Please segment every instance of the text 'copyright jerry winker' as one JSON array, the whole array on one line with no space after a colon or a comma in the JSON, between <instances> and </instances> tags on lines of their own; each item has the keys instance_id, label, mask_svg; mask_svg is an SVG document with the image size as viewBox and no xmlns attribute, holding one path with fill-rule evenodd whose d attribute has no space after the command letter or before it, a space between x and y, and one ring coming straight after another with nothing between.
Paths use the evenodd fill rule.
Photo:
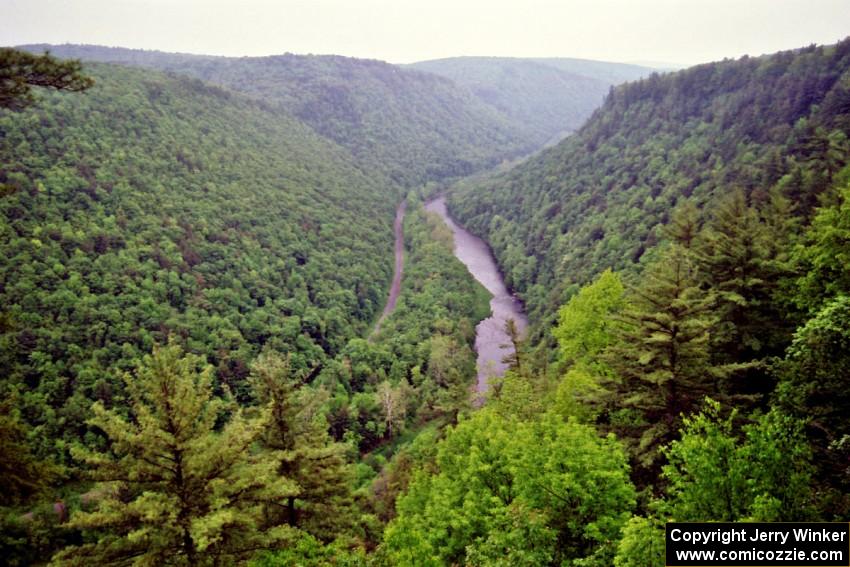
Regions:
<instances>
[{"instance_id":1,"label":"text 'copyright jerry winker'","mask_svg":"<svg viewBox=\"0 0 850 567\"><path fill-rule=\"evenodd\" d=\"M716 566L739 567L770 567L779 566L820 567L850 567L850 524L846 523L667 523L666 528L666 566L671 567L709 567Z\"/></svg>"}]
</instances>

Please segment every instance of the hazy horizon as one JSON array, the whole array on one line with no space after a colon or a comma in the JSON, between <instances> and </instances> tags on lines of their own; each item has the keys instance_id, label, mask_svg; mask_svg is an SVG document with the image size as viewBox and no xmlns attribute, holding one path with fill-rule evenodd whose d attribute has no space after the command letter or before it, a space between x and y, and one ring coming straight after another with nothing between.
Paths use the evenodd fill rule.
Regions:
<instances>
[{"instance_id":1,"label":"hazy horizon","mask_svg":"<svg viewBox=\"0 0 850 567\"><path fill-rule=\"evenodd\" d=\"M643 64L682 66L745 55L754 56L816 43L830 44L850 35L850 7L847 0L751 0L743 4L734 0L647 0L639 3L632 0L529 0L522 4L494 4L483 0L411 2L380 0L248 0L236 3L223 0L0 0L0 17L6 24L0 31L0 45L77 43L208 55L255 56L295 53L333 54L402 63L461 56L562 57Z\"/></svg>"}]
</instances>

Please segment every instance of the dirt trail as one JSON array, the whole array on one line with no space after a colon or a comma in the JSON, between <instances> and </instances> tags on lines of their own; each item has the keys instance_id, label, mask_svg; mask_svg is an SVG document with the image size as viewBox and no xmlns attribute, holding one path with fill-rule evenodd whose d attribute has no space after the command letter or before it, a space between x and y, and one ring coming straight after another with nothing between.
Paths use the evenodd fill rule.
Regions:
<instances>
[{"instance_id":1,"label":"dirt trail","mask_svg":"<svg viewBox=\"0 0 850 567\"><path fill-rule=\"evenodd\" d=\"M403 223L406 206L406 200L403 200L398 206L394 223L395 245L395 263L394 274L387 301L383 311L372 332L370 338L376 336L380 330L380 326L385 319L395 308L401 289L401 285L404 263L404 246Z\"/></svg>"}]
</instances>

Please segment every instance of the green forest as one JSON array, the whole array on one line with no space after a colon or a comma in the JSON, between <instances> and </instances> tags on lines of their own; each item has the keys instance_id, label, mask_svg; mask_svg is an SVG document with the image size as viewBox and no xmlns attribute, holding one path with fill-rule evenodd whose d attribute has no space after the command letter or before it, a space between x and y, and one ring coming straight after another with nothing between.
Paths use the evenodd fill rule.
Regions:
<instances>
[{"instance_id":1,"label":"green forest","mask_svg":"<svg viewBox=\"0 0 850 567\"><path fill-rule=\"evenodd\" d=\"M489 57L461 57L413 63L412 68L443 76L472 91L475 95L527 129L535 142L542 144L579 128L598 106L612 85L649 75L654 70L634 65L610 65L589 66L581 60L559 59L520 59Z\"/></svg>"},{"instance_id":2,"label":"green forest","mask_svg":"<svg viewBox=\"0 0 850 567\"><path fill-rule=\"evenodd\" d=\"M836 43L646 75L644 67L552 59L456 58L405 66L337 56L213 57L87 46L0 48L0 473L0 562L10 565L492 566L663 567L665 522L847 521L850 505L850 39ZM435 194L446 194L452 217L489 243L507 284L525 304L531 324L525 337L509 324L510 370L490 381L485 401L476 399L476 325L491 315L490 295L458 258L451 228L422 205ZM403 286L395 308L376 329L393 275L393 218L405 201ZM539 149L554 134L578 130L548 149Z\"/></svg>"},{"instance_id":3,"label":"green forest","mask_svg":"<svg viewBox=\"0 0 850 567\"><path fill-rule=\"evenodd\" d=\"M414 187L432 181L464 176L535 150L537 141L531 130L522 123L440 76L408 69L378 61L336 56L308 56L289 54L271 57L239 58L197 56L94 46L33 46L26 47L38 53L49 47L56 56L145 67L189 76L245 94L273 108L283 109L323 136L348 149L368 171L377 171L405 187Z\"/></svg>"}]
</instances>

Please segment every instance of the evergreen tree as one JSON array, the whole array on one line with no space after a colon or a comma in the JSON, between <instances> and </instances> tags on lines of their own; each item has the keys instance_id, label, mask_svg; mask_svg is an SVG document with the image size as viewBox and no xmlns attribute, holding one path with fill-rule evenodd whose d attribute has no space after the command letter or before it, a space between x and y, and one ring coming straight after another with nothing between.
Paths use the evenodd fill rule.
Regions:
<instances>
[{"instance_id":1,"label":"evergreen tree","mask_svg":"<svg viewBox=\"0 0 850 567\"><path fill-rule=\"evenodd\" d=\"M95 511L76 513L69 522L69 528L87 530L91 539L81 545L69 547L54 556L53 565L124 565L128 564L197 565L233 564L261 550L283 545L292 534L288 527L263 525L265 505L285 500L295 489L292 482L278 475L275 453L254 451L256 442L269 423L269 412L265 409L252 419L230 402L213 396L212 368L208 366L199 371L200 359L171 344L146 356L134 375L123 376L131 401L129 418L97 401L93 406L94 417L88 422L105 433L112 447L107 453L76 446L71 453L92 468L92 475L99 483L94 492L98 499Z\"/></svg>"},{"instance_id":2,"label":"evergreen tree","mask_svg":"<svg viewBox=\"0 0 850 567\"><path fill-rule=\"evenodd\" d=\"M271 420L261 437L262 443L277 456L277 474L292 481L296 488L285 500L271 503L266 513L272 524L283 523L302 529L322 540L329 541L344 533L352 524L353 502L351 491L352 470L347 461L345 445L333 442L328 433L328 425L320 409L322 399L311 389L303 385L293 376L288 359L271 351L261 354L252 367L252 385L260 404L271 407Z\"/></svg>"},{"instance_id":3,"label":"evergreen tree","mask_svg":"<svg viewBox=\"0 0 850 567\"><path fill-rule=\"evenodd\" d=\"M615 341L606 352L606 360L617 376L610 388L611 404L620 408L609 416L612 428L631 442L633 455L642 466L647 467L657 463L660 446L672 440L681 423L681 415L693 411L705 395L722 391L729 369L711 366L709 355L710 330L716 324L710 296L700 288L695 263L691 254L682 246L671 244L657 262L647 267L640 284L631 290L629 306L623 312Z\"/></svg>"},{"instance_id":4,"label":"evergreen tree","mask_svg":"<svg viewBox=\"0 0 850 567\"><path fill-rule=\"evenodd\" d=\"M773 249L768 238L777 236L775 231L770 231L755 208L748 205L743 190L735 190L719 201L702 237L698 253L708 289L715 295L714 311L719 320L712 336L713 359L719 363L748 363L755 365L766 356L780 354L790 337L790 329L780 323L782 318L775 308L774 297L781 274L780 265L772 255ZM768 392L769 384L748 384L750 391ZM748 375L752 380L764 379L764 372L760 376L750 371Z\"/></svg>"},{"instance_id":5,"label":"evergreen tree","mask_svg":"<svg viewBox=\"0 0 850 567\"><path fill-rule=\"evenodd\" d=\"M687 200L676 207L671 216L669 223L665 226L663 231L665 236L671 241L687 249L691 249L695 244L698 238L700 232L699 211L691 200Z\"/></svg>"},{"instance_id":6,"label":"evergreen tree","mask_svg":"<svg viewBox=\"0 0 850 567\"><path fill-rule=\"evenodd\" d=\"M81 73L82 67L80 62L75 60L59 61L48 54L36 55L10 48L0 48L0 108L19 110L33 104L35 99L32 93L32 86L71 91L82 91L90 88L94 81Z\"/></svg>"},{"instance_id":7,"label":"evergreen tree","mask_svg":"<svg viewBox=\"0 0 850 567\"><path fill-rule=\"evenodd\" d=\"M39 459L34 455L28 439L28 428L12 405L15 399L11 397L0 403L0 475L0 485L3 489L0 493L0 506L9 506L19 504L44 491L51 481L57 477L58 470L55 465Z\"/></svg>"}]
</instances>

